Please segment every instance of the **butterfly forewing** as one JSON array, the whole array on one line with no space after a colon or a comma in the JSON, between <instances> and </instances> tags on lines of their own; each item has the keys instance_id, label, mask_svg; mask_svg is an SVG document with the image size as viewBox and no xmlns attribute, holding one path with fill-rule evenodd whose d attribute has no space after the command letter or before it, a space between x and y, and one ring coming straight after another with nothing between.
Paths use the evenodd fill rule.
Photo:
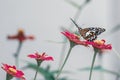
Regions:
<instances>
[{"instance_id":1,"label":"butterfly forewing","mask_svg":"<svg viewBox=\"0 0 120 80\"><path fill-rule=\"evenodd\" d=\"M93 27L85 28L83 29L78 27L78 26L73 19L71 19L74 24L75 24L78 29L81 36L85 39L89 41L92 41L96 39L98 35L99 35L105 31L105 29L103 28L97 27Z\"/></svg>"},{"instance_id":2,"label":"butterfly forewing","mask_svg":"<svg viewBox=\"0 0 120 80\"><path fill-rule=\"evenodd\" d=\"M87 28L92 32L93 32L97 35L99 35L105 31L105 29L104 28L96 27L89 27L91 28Z\"/></svg>"}]
</instances>

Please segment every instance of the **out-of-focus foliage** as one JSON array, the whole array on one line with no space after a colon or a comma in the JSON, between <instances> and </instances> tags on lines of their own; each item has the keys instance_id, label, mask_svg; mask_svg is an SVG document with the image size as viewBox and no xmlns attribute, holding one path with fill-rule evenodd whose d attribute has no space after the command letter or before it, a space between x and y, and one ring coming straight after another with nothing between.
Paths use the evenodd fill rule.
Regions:
<instances>
[{"instance_id":1,"label":"out-of-focus foliage","mask_svg":"<svg viewBox=\"0 0 120 80\"><path fill-rule=\"evenodd\" d=\"M116 75L120 77L120 74L116 72L106 69L102 68L104 67L98 66L94 66L93 69L93 71L99 71L111 74ZM91 67L84 67L86 68L78 69L81 71L90 71Z\"/></svg>"},{"instance_id":2,"label":"out-of-focus foliage","mask_svg":"<svg viewBox=\"0 0 120 80\"><path fill-rule=\"evenodd\" d=\"M116 26L111 29L111 33L114 33L120 30L120 24Z\"/></svg>"},{"instance_id":3,"label":"out-of-focus foliage","mask_svg":"<svg viewBox=\"0 0 120 80\"><path fill-rule=\"evenodd\" d=\"M80 5L74 2L75 1L68 0L64 0L74 7L79 9Z\"/></svg>"},{"instance_id":4,"label":"out-of-focus foliage","mask_svg":"<svg viewBox=\"0 0 120 80\"><path fill-rule=\"evenodd\" d=\"M50 71L50 67L49 65L45 68L41 68L40 66L38 72L44 76L45 80L55 80L55 74L56 74L60 71L56 70ZM28 69L32 69L36 71L37 67L37 65L33 63L28 62L27 64L28 65L22 68L24 70ZM59 80L68 80L67 77L62 77L64 78L59 78ZM71 72L65 71L62 72L65 73L69 73Z\"/></svg>"},{"instance_id":5,"label":"out-of-focus foliage","mask_svg":"<svg viewBox=\"0 0 120 80\"><path fill-rule=\"evenodd\" d=\"M92 0L85 0L85 2L81 5L80 5L75 2L71 0L65 0L65 1L74 7L78 9L79 9L84 5L85 5L89 2Z\"/></svg>"}]
</instances>

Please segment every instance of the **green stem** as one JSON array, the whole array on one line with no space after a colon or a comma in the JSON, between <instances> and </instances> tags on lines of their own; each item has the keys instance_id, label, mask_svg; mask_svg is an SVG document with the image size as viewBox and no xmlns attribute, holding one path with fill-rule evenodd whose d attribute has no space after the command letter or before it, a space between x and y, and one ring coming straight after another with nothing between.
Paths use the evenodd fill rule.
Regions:
<instances>
[{"instance_id":1,"label":"green stem","mask_svg":"<svg viewBox=\"0 0 120 80\"><path fill-rule=\"evenodd\" d=\"M58 80L58 78L60 75L67 61L69 56L72 49L72 47L70 47L67 55L64 61L64 62L59 70L59 74L58 72L57 76L55 80Z\"/></svg>"},{"instance_id":2,"label":"green stem","mask_svg":"<svg viewBox=\"0 0 120 80\"><path fill-rule=\"evenodd\" d=\"M102 57L103 57L102 53L99 52L98 55L99 65L102 69ZM103 72L101 70L100 72L100 80L104 80L103 76Z\"/></svg>"},{"instance_id":3,"label":"green stem","mask_svg":"<svg viewBox=\"0 0 120 80\"><path fill-rule=\"evenodd\" d=\"M42 62L43 61L37 61L37 65L36 74L35 72L34 80L36 80L36 79L38 72L40 66Z\"/></svg>"},{"instance_id":4,"label":"green stem","mask_svg":"<svg viewBox=\"0 0 120 80\"><path fill-rule=\"evenodd\" d=\"M67 46L67 44L65 43L62 47L61 53L60 56L59 65L58 70L62 64L63 60L63 59L65 55L64 52L65 54L65 50ZM67 39L64 39L64 41L67 42Z\"/></svg>"},{"instance_id":5,"label":"green stem","mask_svg":"<svg viewBox=\"0 0 120 80\"><path fill-rule=\"evenodd\" d=\"M96 59L97 51L95 48L94 53L94 54L92 62L90 71L89 80L91 80L92 74L93 69L95 60Z\"/></svg>"},{"instance_id":6,"label":"green stem","mask_svg":"<svg viewBox=\"0 0 120 80\"><path fill-rule=\"evenodd\" d=\"M22 45L22 42L19 42L17 50L15 54L14 53L15 59L15 64L18 69L19 65L19 56Z\"/></svg>"},{"instance_id":7,"label":"green stem","mask_svg":"<svg viewBox=\"0 0 120 80\"><path fill-rule=\"evenodd\" d=\"M10 80L14 77L8 74L6 74L6 80Z\"/></svg>"},{"instance_id":8,"label":"green stem","mask_svg":"<svg viewBox=\"0 0 120 80\"><path fill-rule=\"evenodd\" d=\"M36 80L36 79L38 72L39 67L38 65L36 71L35 75L34 80Z\"/></svg>"}]
</instances>

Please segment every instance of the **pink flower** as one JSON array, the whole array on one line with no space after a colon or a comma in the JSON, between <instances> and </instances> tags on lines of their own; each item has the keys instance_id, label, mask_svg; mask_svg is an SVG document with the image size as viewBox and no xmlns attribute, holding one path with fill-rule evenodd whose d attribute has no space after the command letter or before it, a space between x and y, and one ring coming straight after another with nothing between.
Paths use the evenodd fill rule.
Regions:
<instances>
[{"instance_id":1,"label":"pink flower","mask_svg":"<svg viewBox=\"0 0 120 80\"><path fill-rule=\"evenodd\" d=\"M11 66L7 64L3 64L3 66L1 68L7 72L7 74L8 74L14 77L20 78L21 80L25 80L25 79L24 76L23 78L24 74L22 71L18 70L17 70L15 66Z\"/></svg>"},{"instance_id":2,"label":"pink flower","mask_svg":"<svg viewBox=\"0 0 120 80\"><path fill-rule=\"evenodd\" d=\"M30 35L31 36L26 36L24 33L23 29L19 29L17 34L16 35L12 35L10 36L9 34L8 39L14 40L15 39L19 41L20 42L22 42L28 39L33 40L34 38L34 36Z\"/></svg>"},{"instance_id":3,"label":"pink flower","mask_svg":"<svg viewBox=\"0 0 120 80\"><path fill-rule=\"evenodd\" d=\"M33 54L29 54L28 57L33 58L39 61L45 61L46 60L47 61L52 60L54 59L50 56L48 56L44 53L40 54L37 52Z\"/></svg>"},{"instance_id":4,"label":"pink flower","mask_svg":"<svg viewBox=\"0 0 120 80\"><path fill-rule=\"evenodd\" d=\"M88 46L88 45L85 41L81 41L79 36L75 34L71 33L68 31L63 31L65 32L60 32L68 38L68 39L76 44L81 45Z\"/></svg>"},{"instance_id":5,"label":"pink flower","mask_svg":"<svg viewBox=\"0 0 120 80\"><path fill-rule=\"evenodd\" d=\"M103 50L103 49L107 49L111 50L112 48L111 44L105 44L105 40L94 40L93 42L87 41L86 42L86 43L91 45L95 48Z\"/></svg>"}]
</instances>

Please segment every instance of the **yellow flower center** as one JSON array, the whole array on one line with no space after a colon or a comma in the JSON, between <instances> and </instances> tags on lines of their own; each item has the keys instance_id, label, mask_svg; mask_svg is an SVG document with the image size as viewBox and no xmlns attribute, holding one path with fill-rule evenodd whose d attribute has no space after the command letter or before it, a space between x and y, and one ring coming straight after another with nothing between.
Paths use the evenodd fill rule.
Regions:
<instances>
[{"instance_id":1,"label":"yellow flower center","mask_svg":"<svg viewBox=\"0 0 120 80\"><path fill-rule=\"evenodd\" d=\"M24 30L22 29L18 29L18 33L24 33Z\"/></svg>"},{"instance_id":2,"label":"yellow flower center","mask_svg":"<svg viewBox=\"0 0 120 80\"><path fill-rule=\"evenodd\" d=\"M104 43L104 41L102 40L95 40L93 41L99 45L103 45Z\"/></svg>"},{"instance_id":3,"label":"yellow flower center","mask_svg":"<svg viewBox=\"0 0 120 80\"><path fill-rule=\"evenodd\" d=\"M76 35L78 34L73 34L79 39L80 39L80 36Z\"/></svg>"},{"instance_id":4,"label":"yellow flower center","mask_svg":"<svg viewBox=\"0 0 120 80\"><path fill-rule=\"evenodd\" d=\"M9 68L9 71L13 73L17 73L17 70L12 68Z\"/></svg>"}]
</instances>

